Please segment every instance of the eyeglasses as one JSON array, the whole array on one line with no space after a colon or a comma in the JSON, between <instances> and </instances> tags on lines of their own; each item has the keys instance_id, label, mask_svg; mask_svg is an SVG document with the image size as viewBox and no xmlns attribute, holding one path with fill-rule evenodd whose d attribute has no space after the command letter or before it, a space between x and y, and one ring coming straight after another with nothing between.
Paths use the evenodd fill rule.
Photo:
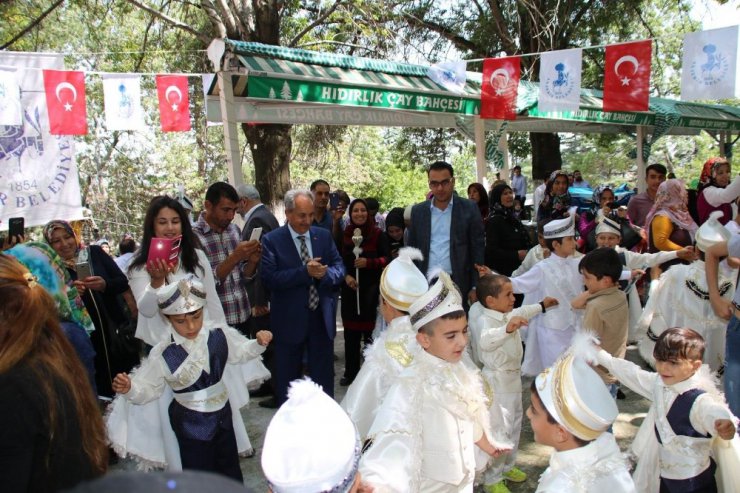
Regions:
<instances>
[{"instance_id":1,"label":"eyeglasses","mask_svg":"<svg viewBox=\"0 0 740 493\"><path fill-rule=\"evenodd\" d=\"M443 179L445 180L437 181L429 181L429 188L432 189L440 187L446 187L450 185L452 181L451 179Z\"/></svg>"}]
</instances>

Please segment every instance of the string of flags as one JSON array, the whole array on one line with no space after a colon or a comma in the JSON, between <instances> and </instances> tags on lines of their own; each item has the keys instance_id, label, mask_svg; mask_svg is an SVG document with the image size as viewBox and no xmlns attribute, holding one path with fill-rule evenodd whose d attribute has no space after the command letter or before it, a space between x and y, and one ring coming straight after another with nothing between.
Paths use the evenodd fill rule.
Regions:
<instances>
[{"instance_id":1,"label":"string of flags","mask_svg":"<svg viewBox=\"0 0 740 493\"><path fill-rule=\"evenodd\" d=\"M686 100L734 98L738 96L737 86L739 25L726 28L690 33L684 36L681 82L681 99ZM605 46L603 111L648 111L652 50L652 39ZM583 47L540 53L538 109L543 112L576 111L580 102ZM87 133L85 71L42 70L51 135L83 135ZM499 58L488 58L483 61L480 118L507 120L516 119L516 104L521 73L521 58L529 54ZM141 103L140 74L103 74L105 119L108 130L141 130L145 124L144 113ZM189 131L191 127L190 117L188 75L161 75L155 75L161 128L165 132ZM20 98L20 90L13 71L0 70L0 125L21 125L23 120ZM427 76L450 91L461 93L466 82L465 61L451 61L431 66Z\"/></svg>"}]
</instances>

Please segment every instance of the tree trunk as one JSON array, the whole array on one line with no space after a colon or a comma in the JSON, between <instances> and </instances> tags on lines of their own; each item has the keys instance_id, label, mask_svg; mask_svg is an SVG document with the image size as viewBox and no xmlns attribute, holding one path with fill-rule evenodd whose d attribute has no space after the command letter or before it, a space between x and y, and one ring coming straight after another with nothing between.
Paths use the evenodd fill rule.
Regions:
<instances>
[{"instance_id":1,"label":"tree trunk","mask_svg":"<svg viewBox=\"0 0 740 493\"><path fill-rule=\"evenodd\" d=\"M291 188L289 167L292 148L291 131L291 125L269 124L254 124L242 123L242 129L246 136L253 158L255 169L255 186L259 190L262 202L274 206L282 200L286 192Z\"/></svg>"},{"instance_id":2,"label":"tree trunk","mask_svg":"<svg viewBox=\"0 0 740 493\"><path fill-rule=\"evenodd\" d=\"M553 170L557 170L562 168L562 159L560 147L560 138L558 134L554 133L536 133L532 132L529 134L532 151L532 171L533 179L547 179Z\"/></svg>"}]
</instances>

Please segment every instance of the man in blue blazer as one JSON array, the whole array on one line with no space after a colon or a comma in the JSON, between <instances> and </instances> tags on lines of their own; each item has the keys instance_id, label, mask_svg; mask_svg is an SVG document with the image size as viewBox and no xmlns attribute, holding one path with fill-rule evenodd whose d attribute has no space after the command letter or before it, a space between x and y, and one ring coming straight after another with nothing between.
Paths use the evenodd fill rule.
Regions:
<instances>
[{"instance_id":1,"label":"man in blue blazer","mask_svg":"<svg viewBox=\"0 0 740 493\"><path fill-rule=\"evenodd\" d=\"M443 161L437 161L428 168L429 187L433 194L432 199L414 205L411 214L411 223L409 230L408 246L415 247L422 251L424 260L416 263L425 275L438 268L445 270L460 289L467 311L469 298L475 300L474 288L477 284L478 275L474 264L484 265L484 234L483 223L477 205L470 200L454 195L455 182L453 166Z\"/></svg>"},{"instance_id":2,"label":"man in blue blazer","mask_svg":"<svg viewBox=\"0 0 740 493\"><path fill-rule=\"evenodd\" d=\"M264 285L270 293L270 323L273 334L275 391L278 405L286 401L289 382L302 377L303 355L308 352L308 376L322 388L332 398L334 393L333 343L336 332L336 311L338 288L345 275L343 264L330 233L324 229L311 226L314 213L313 198L311 192L304 190L290 190L284 199L287 224L267 234L262 244L261 275Z\"/></svg>"}]
</instances>

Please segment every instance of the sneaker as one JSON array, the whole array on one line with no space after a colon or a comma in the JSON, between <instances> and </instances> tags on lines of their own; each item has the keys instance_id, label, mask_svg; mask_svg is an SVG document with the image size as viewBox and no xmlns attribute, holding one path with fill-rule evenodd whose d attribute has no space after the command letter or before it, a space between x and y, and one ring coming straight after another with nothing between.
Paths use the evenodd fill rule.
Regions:
<instances>
[{"instance_id":1,"label":"sneaker","mask_svg":"<svg viewBox=\"0 0 740 493\"><path fill-rule=\"evenodd\" d=\"M527 474L520 469L516 467L511 467L513 468L504 473L504 478L510 481L515 483L519 483L524 482L527 478Z\"/></svg>"},{"instance_id":2,"label":"sneaker","mask_svg":"<svg viewBox=\"0 0 740 493\"><path fill-rule=\"evenodd\" d=\"M494 484L484 485L483 490L487 493L511 493L504 480L502 480Z\"/></svg>"}]
</instances>

